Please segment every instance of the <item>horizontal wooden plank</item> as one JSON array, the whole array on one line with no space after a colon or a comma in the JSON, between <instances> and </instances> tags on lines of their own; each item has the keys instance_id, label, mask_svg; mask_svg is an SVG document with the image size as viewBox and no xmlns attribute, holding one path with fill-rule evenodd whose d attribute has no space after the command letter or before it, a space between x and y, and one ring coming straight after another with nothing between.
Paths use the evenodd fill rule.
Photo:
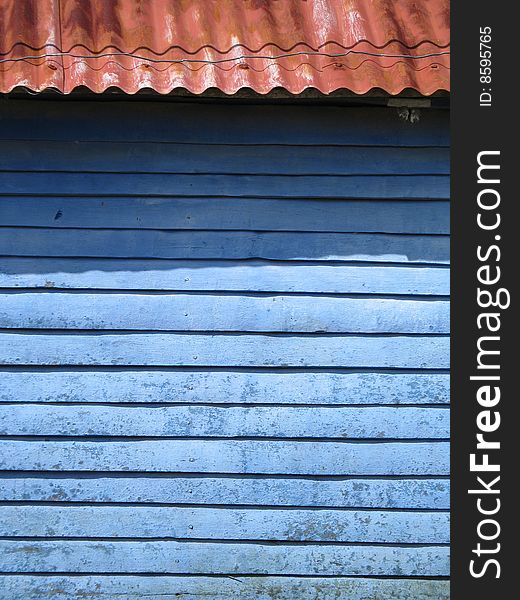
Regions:
<instances>
[{"instance_id":1,"label":"horizontal wooden plank","mask_svg":"<svg viewBox=\"0 0 520 600\"><path fill-rule=\"evenodd\" d=\"M6 599L40 600L48 598L55 600L68 600L92 596L107 600L123 597L127 600L174 600L181 597L185 600L197 600L202 596L217 600L237 600L246 597L262 600L271 600L275 598L297 598L301 600L322 600L326 598L347 598L351 600L433 600L450 600L450 586L447 580L396 579L332 578L305 577L241 576L237 578L221 577L131 576L48 576L4 575L0 580L0 586Z\"/></svg>"},{"instance_id":2,"label":"horizontal wooden plank","mask_svg":"<svg viewBox=\"0 0 520 600\"><path fill-rule=\"evenodd\" d=\"M326 106L266 105L252 105L175 103L109 102L78 102L68 103L47 101L40 106L36 115L32 101L17 100L4 105L0 114L0 139L61 140L86 140L136 142L148 141L250 144L318 144L404 146L449 146L449 112L440 110L422 110L420 123L413 125L399 118L395 108L351 108Z\"/></svg>"},{"instance_id":3,"label":"horizontal wooden plank","mask_svg":"<svg viewBox=\"0 0 520 600\"><path fill-rule=\"evenodd\" d=\"M329 438L427 439L449 438L449 411L445 408L388 407L253 407L177 406L145 408L131 406L61 406L40 404L34 405L0 405L0 435L80 436L203 437Z\"/></svg>"},{"instance_id":4,"label":"horizontal wooden plank","mask_svg":"<svg viewBox=\"0 0 520 600\"><path fill-rule=\"evenodd\" d=\"M189 366L322 367L443 369L449 367L449 339L444 336L409 337L405 336L338 336L236 335L171 334L167 333L120 333L62 334L18 333L0 333L0 365L110 365Z\"/></svg>"},{"instance_id":5,"label":"horizontal wooden plank","mask_svg":"<svg viewBox=\"0 0 520 600\"><path fill-rule=\"evenodd\" d=\"M449 471L449 444L445 442L375 442L371 443L353 442L276 441L200 440L108 441L17 441L0 441L0 469L5 470L44 471L126 471L263 474L328 475L446 475Z\"/></svg>"},{"instance_id":6,"label":"horizontal wooden plank","mask_svg":"<svg viewBox=\"0 0 520 600\"><path fill-rule=\"evenodd\" d=\"M0 197L0 223L4 226L29 226L63 228L113 228L210 230L215 229L235 230L352 232L449 234L449 203L442 201L369 201L265 199L201 198L163 198L33 197Z\"/></svg>"},{"instance_id":7,"label":"horizontal wooden plank","mask_svg":"<svg viewBox=\"0 0 520 600\"><path fill-rule=\"evenodd\" d=\"M84 173L0 172L0 188L5 195L70 195L74 196L87 195L109 196L118 195L183 196L269 197L308 198L356 198L449 199L449 177L444 175L419 175L415 176L397 175L330 176L238 175L205 175Z\"/></svg>"},{"instance_id":8,"label":"horizontal wooden plank","mask_svg":"<svg viewBox=\"0 0 520 600\"><path fill-rule=\"evenodd\" d=\"M34 293L0 293L0 328L69 329L93 330L224 331L333 333L449 333L449 301L348 298L304 296L263 296L160 294L140 294L53 293L38 292Z\"/></svg>"},{"instance_id":9,"label":"horizontal wooden plank","mask_svg":"<svg viewBox=\"0 0 520 600\"><path fill-rule=\"evenodd\" d=\"M390 405L423 404L449 404L449 374L411 373L343 373L300 372L180 371L125 371L119 372L93 371L51 371L47 372L1 371L0 400L6 402L60 402L83 403L99 402L150 403L185 403L302 404L385 404Z\"/></svg>"},{"instance_id":10,"label":"horizontal wooden plank","mask_svg":"<svg viewBox=\"0 0 520 600\"><path fill-rule=\"evenodd\" d=\"M449 543L449 514L444 512L420 512L337 510L193 508L189 507L116 507L112 506L84 507L58 506L0 506L0 537L33 537L56 538L70 537L89 538L158 538L232 540L301 541L417 544L440 544Z\"/></svg>"},{"instance_id":11,"label":"horizontal wooden plank","mask_svg":"<svg viewBox=\"0 0 520 600\"><path fill-rule=\"evenodd\" d=\"M449 260L449 236L325 233L267 232L162 231L152 230L90 230L22 228L3 228L0 237L0 255L29 256L140 258L229 259L317 260L330 261L429 263L447 264Z\"/></svg>"},{"instance_id":12,"label":"horizontal wooden plank","mask_svg":"<svg viewBox=\"0 0 520 600\"><path fill-rule=\"evenodd\" d=\"M225 477L140 476L112 477L108 475L72 474L59 477L39 477L27 473L11 477L0 477L0 501L123 503L151 503L271 506L285 506L359 508L448 509L450 505L450 482L446 479L326 479L243 478Z\"/></svg>"},{"instance_id":13,"label":"horizontal wooden plank","mask_svg":"<svg viewBox=\"0 0 520 600\"><path fill-rule=\"evenodd\" d=\"M444 546L402 547L329 545L325 546L215 543L206 542L149 541L0 541L4 572L15 572L134 573L254 574L307 575L352 575L445 576L449 574L449 548Z\"/></svg>"},{"instance_id":14,"label":"horizontal wooden plank","mask_svg":"<svg viewBox=\"0 0 520 600\"><path fill-rule=\"evenodd\" d=\"M94 142L76 141L72 144L67 142L10 140L0 142L0 170L11 171L69 171L163 173L281 174L321 175L384 174L448 174L450 165L449 149L445 148L402 148L330 146L315 147L270 145L255 146L181 144Z\"/></svg>"},{"instance_id":15,"label":"horizontal wooden plank","mask_svg":"<svg viewBox=\"0 0 520 600\"><path fill-rule=\"evenodd\" d=\"M450 291L450 274L448 269L440 267L390 266L371 266L318 263L314 264L280 263L253 261L235 262L201 261L57 258L5 258L0 258L0 287L7 288L118 289L177 291L197 291L298 292L339 294L346 293L419 295L448 295Z\"/></svg>"}]
</instances>

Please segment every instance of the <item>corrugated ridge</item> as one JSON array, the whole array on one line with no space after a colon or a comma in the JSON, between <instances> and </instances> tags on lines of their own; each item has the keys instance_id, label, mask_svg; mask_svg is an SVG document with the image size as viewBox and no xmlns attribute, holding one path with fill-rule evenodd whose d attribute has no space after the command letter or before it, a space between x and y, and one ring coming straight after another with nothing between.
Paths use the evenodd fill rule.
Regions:
<instances>
[{"instance_id":1,"label":"corrugated ridge","mask_svg":"<svg viewBox=\"0 0 520 600\"><path fill-rule=\"evenodd\" d=\"M356 0L341 0L269 2L265 0L180 0L142 0L137 3L120 0L109 5L77 0L0 0L5 18L0 37L5 40L5 48L0 48L0 91L6 92L20 85L39 92L50 86L67 94L80 85L99 93L113 86L132 94L146 87L164 94L181 87L197 94L214 87L230 95L242 88L250 88L262 94L280 86L293 94L312 87L326 94L343 87L359 94L378 87L394 95L409 87L427 95L441 89L449 89L449 3L445 0L416 2L411 0L382 0L369 4ZM28 58L27 53L42 54L38 59ZM168 66L159 69L154 63L159 60ZM102 56L110 51L115 57Z\"/></svg>"},{"instance_id":2,"label":"corrugated ridge","mask_svg":"<svg viewBox=\"0 0 520 600\"><path fill-rule=\"evenodd\" d=\"M53 44L47 44L39 46L32 45L23 41L16 42L8 49L0 52L0 56L8 55L19 46L37 51L47 48L54 48L57 52L69 53L78 48L82 48L93 54L98 54L110 49L115 49L121 52L134 53L145 50L160 57L173 50L179 50L188 55L194 55L206 49L210 49L221 54L226 54L237 48L242 48L253 53L258 53L269 47L273 47L283 52L290 52L301 46L315 52L322 51L327 45L334 45L346 50L354 49L361 44L366 44L376 49L384 49L393 44L397 44L402 47L411 50L420 48L423 44L429 44L440 49L449 49L450 43L441 44L429 39L423 40L413 45L409 45L399 39L392 39L379 46L367 39L361 39L348 46L332 40L327 41L317 46L313 46L304 41L300 41L288 47L284 47L272 42L267 42L256 48L251 48L247 44L237 43L225 49L217 47L211 44L205 44L194 50L190 50L180 45L172 45L161 51L148 46L139 46L132 49L125 49L116 45L106 45L98 49L94 48L82 43L76 43L65 49Z\"/></svg>"}]
</instances>

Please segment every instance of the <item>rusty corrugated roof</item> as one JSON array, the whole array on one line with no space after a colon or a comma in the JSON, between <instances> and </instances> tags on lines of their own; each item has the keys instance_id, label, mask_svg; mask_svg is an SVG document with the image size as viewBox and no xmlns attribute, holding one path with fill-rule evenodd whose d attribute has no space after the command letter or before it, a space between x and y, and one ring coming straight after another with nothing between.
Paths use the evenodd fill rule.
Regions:
<instances>
[{"instance_id":1,"label":"rusty corrugated roof","mask_svg":"<svg viewBox=\"0 0 520 600\"><path fill-rule=\"evenodd\" d=\"M7 92L20 85L38 92L52 86L67 94L79 86L86 86L97 93L114 86L131 94L148 87L165 94L178 87L197 93L213 87L230 94L245 86L263 94L278 86L297 94L309 87L326 93L343 88L360 94L377 87L395 95L407 87L426 95L449 88L449 0L25 0L0 0L0 91Z\"/></svg>"}]
</instances>

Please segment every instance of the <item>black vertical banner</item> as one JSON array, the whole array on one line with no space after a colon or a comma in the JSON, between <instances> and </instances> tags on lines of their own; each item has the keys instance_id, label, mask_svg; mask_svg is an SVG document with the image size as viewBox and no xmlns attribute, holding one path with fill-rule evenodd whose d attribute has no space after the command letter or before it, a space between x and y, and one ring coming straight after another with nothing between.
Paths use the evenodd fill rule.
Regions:
<instances>
[{"instance_id":1,"label":"black vertical banner","mask_svg":"<svg viewBox=\"0 0 520 600\"><path fill-rule=\"evenodd\" d=\"M452 437L452 598L456 600L503 599L517 596L513 581L518 572L514 565L515 539L518 517L515 513L520 504L512 488L517 481L518 440L513 441L513 427L517 427L516 409L519 399L514 380L519 330L516 317L518 266L520 234L519 221L515 219L520 202L512 183L519 174L520 166L513 168L513 162L519 154L519 111L517 107L519 37L513 30L513 3L476 1L466 2L459 1L451 3L452 110L451 115L452 141Z\"/></svg>"}]
</instances>

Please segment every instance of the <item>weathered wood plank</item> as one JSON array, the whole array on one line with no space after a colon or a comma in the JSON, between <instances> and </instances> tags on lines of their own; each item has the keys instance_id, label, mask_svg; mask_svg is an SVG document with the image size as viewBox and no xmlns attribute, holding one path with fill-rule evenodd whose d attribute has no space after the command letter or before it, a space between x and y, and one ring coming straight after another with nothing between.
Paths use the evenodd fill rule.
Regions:
<instances>
[{"instance_id":1,"label":"weathered wood plank","mask_svg":"<svg viewBox=\"0 0 520 600\"><path fill-rule=\"evenodd\" d=\"M71 143L56 141L38 141L10 140L0 142L0 170L11 171L68 171L165 173L277 174L321 175L428 174L448 174L450 163L449 149L445 148L404 148L329 146L323 145L318 147L279 145L247 146L225 145L181 144L97 142L78 141Z\"/></svg>"},{"instance_id":2,"label":"weathered wood plank","mask_svg":"<svg viewBox=\"0 0 520 600\"><path fill-rule=\"evenodd\" d=\"M425 263L449 264L449 237L408 235L271 232L233 232L130 230L97 230L4 228L0 237L0 253L4 255L33 256L137 258L224 259L250 259L299 260Z\"/></svg>"},{"instance_id":3,"label":"weathered wood plank","mask_svg":"<svg viewBox=\"0 0 520 600\"><path fill-rule=\"evenodd\" d=\"M303 404L380 404L395 405L418 404L449 404L449 374L413 373L349 373L293 372L187 371L127 371L117 372L95 371L51 371L47 372L1 371L0 400L6 402L80 402L171 403L180 402L184 403Z\"/></svg>"},{"instance_id":4,"label":"weathered wood plank","mask_svg":"<svg viewBox=\"0 0 520 600\"><path fill-rule=\"evenodd\" d=\"M323 600L327 598L344 598L350 600L445 600L450 598L449 582L444 580L339 578L246 576L235 577L159 576L152 577L138 576L44 576L6 575L0 578L0 599L5 600L40 600L48 598L54 600L70 600L80 598L98 598L107 600L122 597L128 600L176 600L181 597L185 600L199 600L201 596L217 600L235 600L249 598L260 600L287 600L296 598L300 600Z\"/></svg>"},{"instance_id":5,"label":"weathered wood plank","mask_svg":"<svg viewBox=\"0 0 520 600\"><path fill-rule=\"evenodd\" d=\"M158 538L232 540L300 541L417 544L449 544L449 514L440 511L420 512L337 510L192 508L168 507L116 507L110 506L82 507L58 506L0 506L0 537L32 537L55 538L71 537L88 538Z\"/></svg>"},{"instance_id":6,"label":"weathered wood plank","mask_svg":"<svg viewBox=\"0 0 520 600\"><path fill-rule=\"evenodd\" d=\"M79 102L67 103L46 101L36 115L32 101L18 101L3 105L0 114L0 139L121 141L128 143L150 141L208 143L257 144L361 145L396 146L449 146L449 112L440 110L422 111L420 125L415 127L397 117L397 111L384 108L352 108L324 106L268 105L240 106L223 103L203 106L191 103L154 103L152 112L149 104L138 102ZM255 126L243 126L252 122Z\"/></svg>"},{"instance_id":7,"label":"weathered wood plank","mask_svg":"<svg viewBox=\"0 0 520 600\"><path fill-rule=\"evenodd\" d=\"M445 301L297 296L264 296L157 294L41 293L0 293L0 328L108 330L209 331L320 333L449 333L449 302Z\"/></svg>"},{"instance_id":8,"label":"weathered wood plank","mask_svg":"<svg viewBox=\"0 0 520 600\"><path fill-rule=\"evenodd\" d=\"M24 173L10 173L0 172L0 188L5 195L70 195L74 196L87 195L111 196L117 195L183 196L273 197L288 198L356 198L449 199L449 177L444 175L419 175L415 176L397 175L330 176L318 177L314 176L254 175L207 175L147 174L83 173L44 173L40 172Z\"/></svg>"},{"instance_id":9,"label":"weathered wood plank","mask_svg":"<svg viewBox=\"0 0 520 600\"><path fill-rule=\"evenodd\" d=\"M199 477L131 476L111 477L86 474L79 478L77 474L58 477L39 477L27 473L22 476L0 477L0 501L75 502L151 503L272 506L282 506L358 508L448 509L450 505L450 482L445 479L341 479L327 480L268 478Z\"/></svg>"},{"instance_id":10,"label":"weathered wood plank","mask_svg":"<svg viewBox=\"0 0 520 600\"><path fill-rule=\"evenodd\" d=\"M446 475L449 471L449 444L445 442L351 442L269 441L159 440L147 441L18 441L0 441L0 468L4 470L49 471L128 471L261 474L328 475Z\"/></svg>"},{"instance_id":11,"label":"weathered wood plank","mask_svg":"<svg viewBox=\"0 0 520 600\"><path fill-rule=\"evenodd\" d=\"M446 300L387 299L327 298L325 294L448 294L448 270L430 266L448 264L448 150L424 145L448 146L447 112L426 111L418 127L400 121L393 110L298 107L212 107L166 104L121 103L45 103L36 119L32 103L19 101L1 108L0 139L20 139L0 161L0 170L64 169L67 173L1 172L0 224L5 226L0 237L0 254L39 258L1 260L0 286L90 288L92 293L2 296L4 327L91 329L91 333L3 333L0 338L0 364L28 365L25 371L3 371L0 397L13 404L0 407L6 435L82 436L73 440L9 439L0 440L0 469L8 470L0 481L0 499L28 504L4 506L4 536L141 536L149 541L1 540L4 573L48 573L37 581L25 576L19 588L0 576L0 598L99 596L104 597L250 597L414 599L448 600L448 582L346 579L350 576L448 576L447 512L381 511L384 507L422 510L448 508L449 444L438 439L447 435L447 410L418 405L448 402L448 375L437 373L351 373L343 369L448 369L448 340L444 337L245 335L174 335L145 333L153 330L244 331L245 324L257 332L426 334L447 332ZM320 297L233 297L225 307L211 296L179 296L96 293L100 289L255 292L316 292ZM327 436L328 441L172 439L177 436L209 438L221 436ZM109 577L76 577L80 573L184 574L180 577ZM306 576L299 579L242 578L242 573ZM110 436L136 435L171 439L111 441ZM103 139L103 143L48 143L48 139ZM371 442L331 441L335 436L382 438ZM147 503L200 504L207 507L143 506ZM438 544L434 547L385 547L378 544ZM140 334L109 334L107 328L144 331ZM361 266L365 263L410 263L405 266ZM160 402L185 402L193 406L159 406ZM75 577L49 578L50 573L75 573ZM328 368L331 372L302 372L302 368ZM164 367L162 371L132 369L139 366ZM333 575L341 578L311 580L314 575ZM288 261L269 265L254 259ZM79 506L80 502L106 503L101 506ZM204 573L238 576L204 578ZM179 143L146 144L147 139ZM242 124L254 118L254 131ZM72 257L52 261L40 256Z\"/></svg>"},{"instance_id":12,"label":"weathered wood plank","mask_svg":"<svg viewBox=\"0 0 520 600\"><path fill-rule=\"evenodd\" d=\"M80 436L197 437L335 438L420 439L444 439L449 437L449 412L446 408L372 407L246 407L184 406L144 408L139 406L71 406L10 404L0 406L0 435Z\"/></svg>"},{"instance_id":13,"label":"weathered wood plank","mask_svg":"<svg viewBox=\"0 0 520 600\"><path fill-rule=\"evenodd\" d=\"M282 263L254 261L203 261L58 258L21 258L5 257L0 259L0 287L11 288L119 289L176 291L203 291L292 292L333 294L350 293L355 294L448 295L450 291L449 270L443 267L407 266L372 266L318 263L314 264Z\"/></svg>"},{"instance_id":14,"label":"weathered wood plank","mask_svg":"<svg viewBox=\"0 0 520 600\"><path fill-rule=\"evenodd\" d=\"M449 339L444 336L409 337L405 336L339 336L235 335L170 334L166 333L124 333L60 334L18 333L0 333L0 365L111 365L188 366L323 367L443 369L449 367Z\"/></svg>"},{"instance_id":15,"label":"weathered wood plank","mask_svg":"<svg viewBox=\"0 0 520 600\"><path fill-rule=\"evenodd\" d=\"M197 198L146 198L50 197L0 197L0 223L4 226L29 226L63 228L72 227L79 228L150 229L185 230L210 229L272 231L410 233L449 234L449 203L438 201L367 201L263 199Z\"/></svg>"},{"instance_id":16,"label":"weathered wood plank","mask_svg":"<svg viewBox=\"0 0 520 600\"><path fill-rule=\"evenodd\" d=\"M404 547L330 545L325 546L252 544L162 541L129 542L125 541L0 541L4 572L20 572L133 573L256 574L305 575L354 575L445 576L449 574L449 550L446 546Z\"/></svg>"}]
</instances>

